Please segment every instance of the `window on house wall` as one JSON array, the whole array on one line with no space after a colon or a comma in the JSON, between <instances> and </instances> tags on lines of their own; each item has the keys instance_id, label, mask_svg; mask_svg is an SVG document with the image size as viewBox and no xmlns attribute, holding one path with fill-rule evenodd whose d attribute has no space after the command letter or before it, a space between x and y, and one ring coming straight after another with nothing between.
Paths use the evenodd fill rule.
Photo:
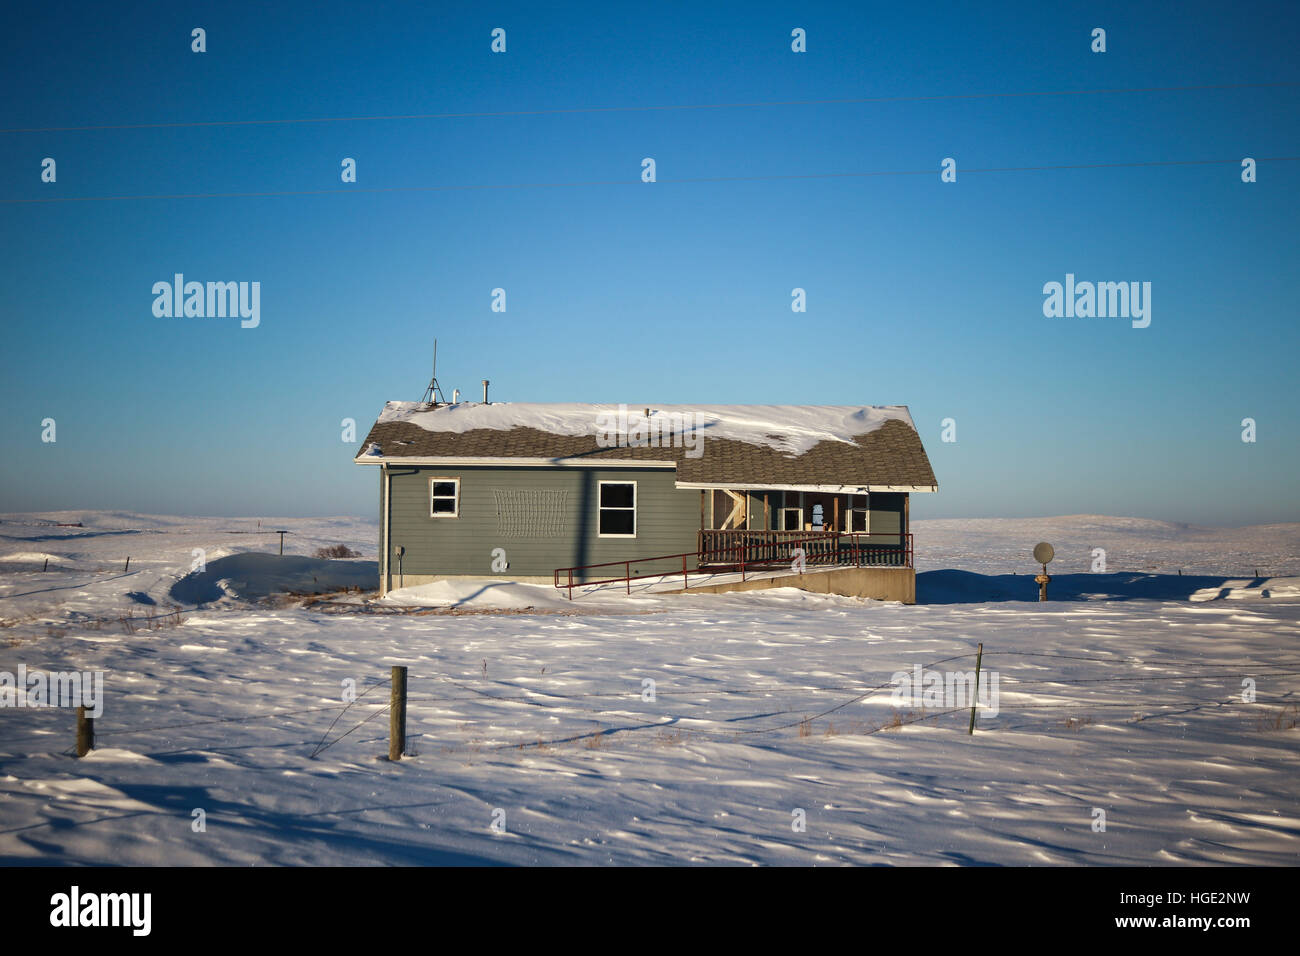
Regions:
<instances>
[{"instance_id":1,"label":"window on house wall","mask_svg":"<svg viewBox=\"0 0 1300 956\"><path fill-rule=\"evenodd\" d=\"M849 508L847 530L854 532L869 532L869 524L868 495L855 495L848 496Z\"/></svg>"},{"instance_id":2,"label":"window on house wall","mask_svg":"<svg viewBox=\"0 0 1300 956\"><path fill-rule=\"evenodd\" d=\"M802 509L797 507L783 507L780 512L780 530L787 531L798 531L802 530Z\"/></svg>"},{"instance_id":3,"label":"window on house wall","mask_svg":"<svg viewBox=\"0 0 1300 956\"><path fill-rule=\"evenodd\" d=\"M636 537L636 500L637 488L635 482L600 481L599 486L599 495L598 536L603 537Z\"/></svg>"},{"instance_id":4,"label":"window on house wall","mask_svg":"<svg viewBox=\"0 0 1300 956\"><path fill-rule=\"evenodd\" d=\"M459 478L451 478L435 477L430 479L430 512L432 518L456 518L459 514Z\"/></svg>"}]
</instances>

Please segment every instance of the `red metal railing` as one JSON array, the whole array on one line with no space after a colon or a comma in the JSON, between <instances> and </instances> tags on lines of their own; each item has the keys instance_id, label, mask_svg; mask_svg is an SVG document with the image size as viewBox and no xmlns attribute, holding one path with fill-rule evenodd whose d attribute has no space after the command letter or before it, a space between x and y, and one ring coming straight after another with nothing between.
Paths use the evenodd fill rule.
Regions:
<instances>
[{"instance_id":1,"label":"red metal railing","mask_svg":"<svg viewBox=\"0 0 1300 956\"><path fill-rule=\"evenodd\" d=\"M700 533L701 546L695 551L555 569L553 576L554 587L567 591L570 600L574 588L623 582L630 595L630 581L681 574L684 588L689 590L689 575L725 573L739 571L744 581L747 573L782 567L793 568L800 557L804 566L913 567L913 534L853 532L705 531ZM680 562L680 568L634 573L633 569L652 562ZM583 572L622 566L624 574L586 580ZM725 543L705 549L706 536ZM795 555L796 548L802 548L802 555Z\"/></svg>"}]
</instances>

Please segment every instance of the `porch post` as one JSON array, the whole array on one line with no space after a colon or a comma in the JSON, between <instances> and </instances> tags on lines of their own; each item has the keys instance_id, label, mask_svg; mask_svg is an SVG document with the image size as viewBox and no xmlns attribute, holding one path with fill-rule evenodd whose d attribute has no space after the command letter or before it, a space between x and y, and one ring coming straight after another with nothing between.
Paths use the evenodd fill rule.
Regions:
<instances>
[{"instance_id":1,"label":"porch post","mask_svg":"<svg viewBox=\"0 0 1300 956\"><path fill-rule=\"evenodd\" d=\"M913 557L907 554L908 549L907 544L909 540L910 530L910 493L904 493L904 503L902 527L903 534L900 541L900 547L903 553L903 561L904 565L909 567L913 565L914 561Z\"/></svg>"}]
</instances>

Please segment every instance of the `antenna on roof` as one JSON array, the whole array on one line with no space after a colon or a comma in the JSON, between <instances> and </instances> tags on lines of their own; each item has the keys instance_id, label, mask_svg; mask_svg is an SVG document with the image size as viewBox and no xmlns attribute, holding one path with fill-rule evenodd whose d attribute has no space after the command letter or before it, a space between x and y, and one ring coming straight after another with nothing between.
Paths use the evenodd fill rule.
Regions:
<instances>
[{"instance_id":1,"label":"antenna on roof","mask_svg":"<svg viewBox=\"0 0 1300 956\"><path fill-rule=\"evenodd\" d=\"M436 367L437 341L435 337L434 345L433 366L433 375L422 400L423 404L446 404L436 377Z\"/></svg>"}]
</instances>

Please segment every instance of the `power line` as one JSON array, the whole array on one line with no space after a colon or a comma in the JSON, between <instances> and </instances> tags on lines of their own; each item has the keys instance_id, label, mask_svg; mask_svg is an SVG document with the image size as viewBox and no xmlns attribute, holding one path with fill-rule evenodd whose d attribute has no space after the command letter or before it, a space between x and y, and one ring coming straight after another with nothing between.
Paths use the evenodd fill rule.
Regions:
<instances>
[{"instance_id":1,"label":"power line","mask_svg":"<svg viewBox=\"0 0 1300 956\"><path fill-rule=\"evenodd\" d=\"M633 186L798 180L815 180L904 176L939 175L938 167L920 170L867 171L862 172L693 177L662 180L647 184L638 179L596 180L539 183L372 187L351 186L327 189L213 193L189 193L17 199L0 199L0 204L14 205L27 204L161 200L261 198L327 195L472 191L586 187L591 186ZM969 168L960 169L961 174L1022 172L1240 164L1241 158L1218 160L1187 160ZM1298 161L1300 156L1258 157L1256 163Z\"/></svg>"},{"instance_id":2,"label":"power line","mask_svg":"<svg viewBox=\"0 0 1300 956\"><path fill-rule=\"evenodd\" d=\"M912 94L908 95L719 103L555 108L518 110L441 112L251 120L226 120L15 128L0 129L0 134L251 126L294 125L359 122L567 115L610 113L658 112L829 105L855 105L964 100L1057 97L1151 93L1172 93L1298 87L1300 82L1278 82L1091 89L1078 90L1027 91L950 94Z\"/></svg>"}]
</instances>

